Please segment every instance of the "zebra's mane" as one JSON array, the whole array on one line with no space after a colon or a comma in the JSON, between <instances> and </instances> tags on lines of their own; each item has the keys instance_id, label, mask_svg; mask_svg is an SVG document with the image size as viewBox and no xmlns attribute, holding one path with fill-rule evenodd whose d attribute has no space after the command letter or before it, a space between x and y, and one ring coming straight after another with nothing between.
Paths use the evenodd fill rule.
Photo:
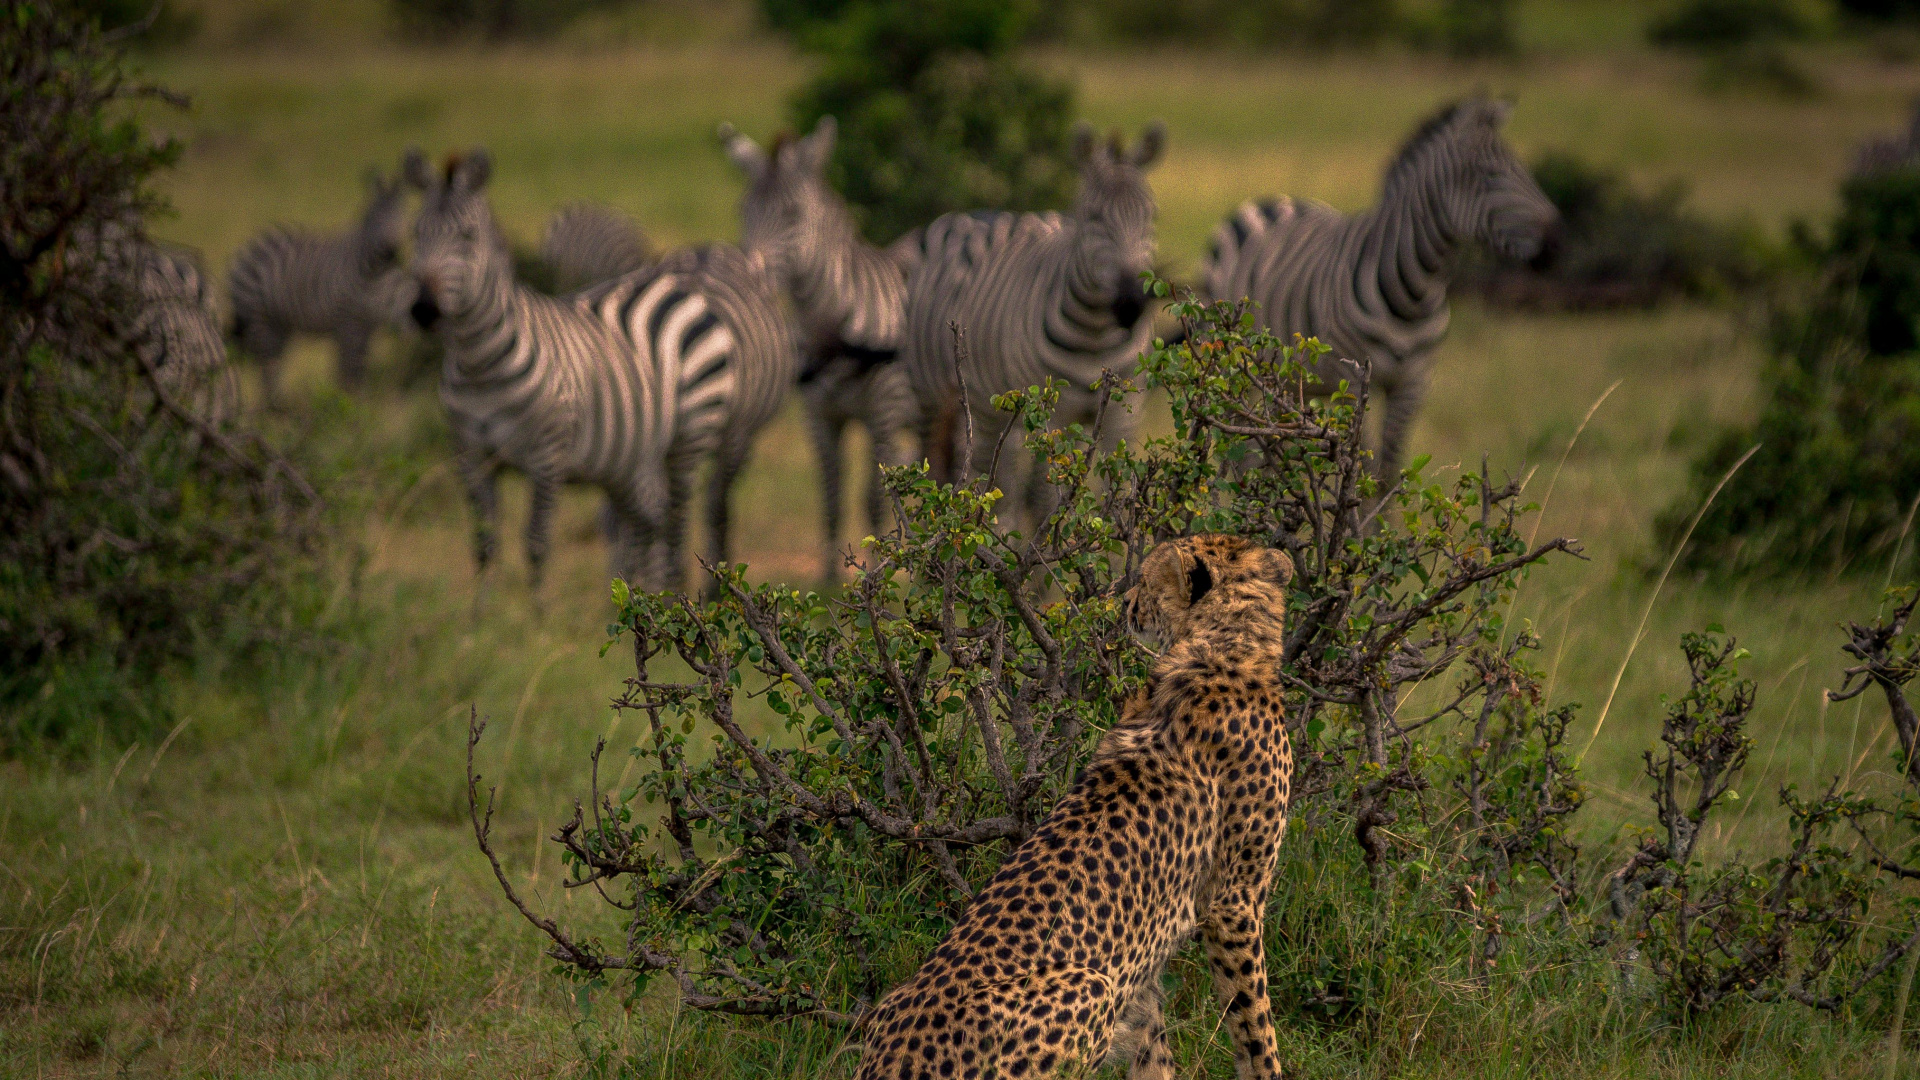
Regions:
<instances>
[{"instance_id":1,"label":"zebra's mane","mask_svg":"<svg viewBox=\"0 0 1920 1080\"><path fill-rule=\"evenodd\" d=\"M1388 187L1418 167L1426 152L1432 145L1450 137L1460 123L1488 104L1488 99L1475 97L1448 103L1426 118L1406 140L1386 171L1386 183Z\"/></svg>"}]
</instances>

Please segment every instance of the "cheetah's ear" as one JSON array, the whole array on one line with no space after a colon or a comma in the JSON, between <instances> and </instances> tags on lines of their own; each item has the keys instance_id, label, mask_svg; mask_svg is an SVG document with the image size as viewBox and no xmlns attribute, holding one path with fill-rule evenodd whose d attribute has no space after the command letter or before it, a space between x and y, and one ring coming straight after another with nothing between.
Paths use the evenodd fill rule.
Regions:
<instances>
[{"instance_id":1,"label":"cheetah's ear","mask_svg":"<svg viewBox=\"0 0 1920 1080\"><path fill-rule=\"evenodd\" d=\"M1295 570L1292 559L1286 552L1271 548L1263 548L1253 552L1254 572L1257 577L1283 588L1291 581Z\"/></svg>"},{"instance_id":2,"label":"cheetah's ear","mask_svg":"<svg viewBox=\"0 0 1920 1080\"><path fill-rule=\"evenodd\" d=\"M1190 606L1200 601L1214 587L1214 575L1203 558L1196 557L1193 565L1188 574L1190 593L1188 602Z\"/></svg>"}]
</instances>

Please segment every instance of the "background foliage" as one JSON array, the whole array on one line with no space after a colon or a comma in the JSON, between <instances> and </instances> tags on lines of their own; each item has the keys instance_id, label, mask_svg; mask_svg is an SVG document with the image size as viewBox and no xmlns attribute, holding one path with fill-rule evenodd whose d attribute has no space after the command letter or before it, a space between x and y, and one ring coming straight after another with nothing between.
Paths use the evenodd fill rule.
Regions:
<instances>
[{"instance_id":1,"label":"background foliage","mask_svg":"<svg viewBox=\"0 0 1920 1080\"><path fill-rule=\"evenodd\" d=\"M1761 448L1729 482L1698 525L1687 560L1698 569L1794 571L1812 567L1882 572L1906 550L1916 496L1920 496L1920 355L1915 354L1920 316L1920 170L1909 167L1847 179L1842 188L1842 207L1823 240L1801 234L1802 252L1820 268L1814 284L1782 301L1774 314L1774 356L1767 369L1765 406L1753 426L1726 432L1696 465L1695 492L1705 492L1756 442ZM1685 529L1692 509L1675 506L1662 521L1663 537L1676 540Z\"/></svg>"},{"instance_id":2,"label":"background foliage","mask_svg":"<svg viewBox=\"0 0 1920 1080\"><path fill-rule=\"evenodd\" d=\"M858 0L825 17L776 16L796 23L799 43L822 57L820 73L794 96L791 115L798 130L809 131L822 115L835 115L840 127L828 180L855 207L868 238L882 244L947 212L985 207L1022 210L1062 208L1071 200L1075 178L1066 135L1074 113L1071 87L1014 55L1033 17L1034 5L1024 0Z\"/></svg>"},{"instance_id":3,"label":"background foliage","mask_svg":"<svg viewBox=\"0 0 1920 1080\"><path fill-rule=\"evenodd\" d=\"M107 729L116 741L154 722L143 693L160 664L186 656L199 636L212 635L234 648L279 639L299 617L292 590L312 549L319 497L303 475L253 434L200 414L165 390L134 347L141 302L121 252L142 242L144 218L160 205L149 183L179 152L126 117L131 103L168 95L127 81L118 58L88 24L45 4L21 4L0 23L0 372L0 614L0 749L69 744Z\"/></svg>"}]
</instances>

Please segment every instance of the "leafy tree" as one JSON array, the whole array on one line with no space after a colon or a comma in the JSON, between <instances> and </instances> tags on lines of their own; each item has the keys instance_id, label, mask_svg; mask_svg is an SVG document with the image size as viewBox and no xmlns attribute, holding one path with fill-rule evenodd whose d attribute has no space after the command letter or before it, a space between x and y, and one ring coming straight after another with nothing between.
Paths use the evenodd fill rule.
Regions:
<instances>
[{"instance_id":1,"label":"leafy tree","mask_svg":"<svg viewBox=\"0 0 1920 1080\"><path fill-rule=\"evenodd\" d=\"M835 115L840 129L828 178L860 213L864 232L883 243L946 212L979 208L1023 210L1063 207L1072 196L1074 177L1068 137L1073 102L1070 88L1020 62L1013 52L1033 17L1032 5L1021 0L859 0L846 6L818 5L810 9L833 14L794 16L802 46L824 56L823 69L795 97L791 111L798 128L809 131L822 115Z\"/></svg>"}]
</instances>

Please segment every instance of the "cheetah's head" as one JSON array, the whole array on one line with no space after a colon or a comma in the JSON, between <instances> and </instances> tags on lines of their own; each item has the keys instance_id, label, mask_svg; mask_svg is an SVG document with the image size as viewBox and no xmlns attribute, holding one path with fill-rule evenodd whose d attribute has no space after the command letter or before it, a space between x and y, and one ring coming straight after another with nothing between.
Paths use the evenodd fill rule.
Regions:
<instances>
[{"instance_id":1,"label":"cheetah's head","mask_svg":"<svg viewBox=\"0 0 1920 1080\"><path fill-rule=\"evenodd\" d=\"M1142 564L1140 582L1128 592L1124 603L1129 630L1156 652L1189 637L1199 618L1231 597L1244 597L1253 592L1269 593L1274 604L1282 602L1281 591L1293 576L1293 562L1283 550L1261 547L1242 538L1217 534L1207 534L1166 541L1155 547Z\"/></svg>"}]
</instances>

